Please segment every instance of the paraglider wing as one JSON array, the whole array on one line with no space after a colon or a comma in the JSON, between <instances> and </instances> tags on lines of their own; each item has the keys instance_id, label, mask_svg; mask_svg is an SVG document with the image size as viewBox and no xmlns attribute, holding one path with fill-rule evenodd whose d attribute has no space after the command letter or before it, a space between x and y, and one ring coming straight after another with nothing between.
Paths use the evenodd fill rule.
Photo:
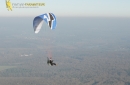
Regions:
<instances>
[{"instance_id":1,"label":"paraglider wing","mask_svg":"<svg viewBox=\"0 0 130 85\"><path fill-rule=\"evenodd\" d=\"M52 13L50 13L52 18L51 17L52 21L50 24L51 24L51 29L55 29L56 27L56 18L54 14Z\"/></svg>"},{"instance_id":2,"label":"paraglider wing","mask_svg":"<svg viewBox=\"0 0 130 85\"><path fill-rule=\"evenodd\" d=\"M42 19L39 17L35 17L33 23L34 32L37 33L39 32L41 28L43 23L43 19Z\"/></svg>"},{"instance_id":3,"label":"paraglider wing","mask_svg":"<svg viewBox=\"0 0 130 85\"><path fill-rule=\"evenodd\" d=\"M43 20L47 22L45 23L48 23L48 25L51 29L55 29L56 27L56 18L54 14L52 13L47 13L43 15Z\"/></svg>"},{"instance_id":4,"label":"paraglider wing","mask_svg":"<svg viewBox=\"0 0 130 85\"><path fill-rule=\"evenodd\" d=\"M34 32L37 33L39 32L42 26L43 22L43 20L46 22L51 29L55 29L56 27L56 18L54 14L52 13L46 13L41 15L40 15L34 18L33 23Z\"/></svg>"}]
</instances>

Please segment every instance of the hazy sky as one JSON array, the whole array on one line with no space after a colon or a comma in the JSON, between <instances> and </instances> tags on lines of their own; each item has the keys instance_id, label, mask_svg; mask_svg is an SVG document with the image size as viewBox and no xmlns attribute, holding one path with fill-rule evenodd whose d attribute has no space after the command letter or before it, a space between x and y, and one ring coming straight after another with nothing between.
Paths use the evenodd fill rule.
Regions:
<instances>
[{"instance_id":1,"label":"hazy sky","mask_svg":"<svg viewBox=\"0 0 130 85\"><path fill-rule=\"evenodd\" d=\"M8 11L6 7L5 0L1 0L0 3L0 16L33 16L48 12L51 12L58 16L89 16L96 16L119 17L130 17L130 0L10 0L11 3L27 3L40 2L45 3L45 6L37 8L13 8L13 11Z\"/></svg>"}]
</instances>

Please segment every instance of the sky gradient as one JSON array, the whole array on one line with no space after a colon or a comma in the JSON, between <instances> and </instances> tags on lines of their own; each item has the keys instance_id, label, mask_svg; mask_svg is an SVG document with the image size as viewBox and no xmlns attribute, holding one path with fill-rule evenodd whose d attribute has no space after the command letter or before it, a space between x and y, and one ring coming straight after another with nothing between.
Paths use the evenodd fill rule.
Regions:
<instances>
[{"instance_id":1,"label":"sky gradient","mask_svg":"<svg viewBox=\"0 0 130 85\"><path fill-rule=\"evenodd\" d=\"M74 16L97 17L130 17L130 0L70 0L72 1L64 0L65 1L61 0L10 0L11 3L27 3L40 2L45 3L45 6L37 8L13 8L13 11L8 11L6 7L5 0L1 0L0 5L0 16L33 16L49 12L51 12L57 15L58 16Z\"/></svg>"}]
</instances>

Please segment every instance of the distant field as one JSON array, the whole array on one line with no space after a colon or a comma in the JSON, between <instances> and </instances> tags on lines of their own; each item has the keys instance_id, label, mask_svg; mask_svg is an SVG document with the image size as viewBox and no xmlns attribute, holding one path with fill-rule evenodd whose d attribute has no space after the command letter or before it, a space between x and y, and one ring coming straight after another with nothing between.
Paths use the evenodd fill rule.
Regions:
<instances>
[{"instance_id":1,"label":"distant field","mask_svg":"<svg viewBox=\"0 0 130 85\"><path fill-rule=\"evenodd\" d=\"M0 71L7 70L5 69L15 68L17 66L0 66Z\"/></svg>"}]
</instances>

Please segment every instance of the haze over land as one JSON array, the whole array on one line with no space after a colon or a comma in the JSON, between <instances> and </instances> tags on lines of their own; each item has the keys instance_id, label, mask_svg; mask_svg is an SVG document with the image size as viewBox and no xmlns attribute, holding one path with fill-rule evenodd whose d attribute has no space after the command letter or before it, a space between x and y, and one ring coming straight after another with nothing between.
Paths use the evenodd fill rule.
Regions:
<instances>
[{"instance_id":1,"label":"haze over land","mask_svg":"<svg viewBox=\"0 0 130 85\"><path fill-rule=\"evenodd\" d=\"M57 28L54 30L50 30L48 26L44 23L40 32L37 34L34 33L32 23L33 17L11 17L7 18L2 17L0 21L1 25L0 26L0 42L1 40L0 47L0 84L3 85L53 85L51 84L58 85L130 85L130 32L130 18L116 18L94 17L57 17ZM53 67L47 65L46 60L47 56L52 56L54 60L58 65Z\"/></svg>"}]
</instances>

